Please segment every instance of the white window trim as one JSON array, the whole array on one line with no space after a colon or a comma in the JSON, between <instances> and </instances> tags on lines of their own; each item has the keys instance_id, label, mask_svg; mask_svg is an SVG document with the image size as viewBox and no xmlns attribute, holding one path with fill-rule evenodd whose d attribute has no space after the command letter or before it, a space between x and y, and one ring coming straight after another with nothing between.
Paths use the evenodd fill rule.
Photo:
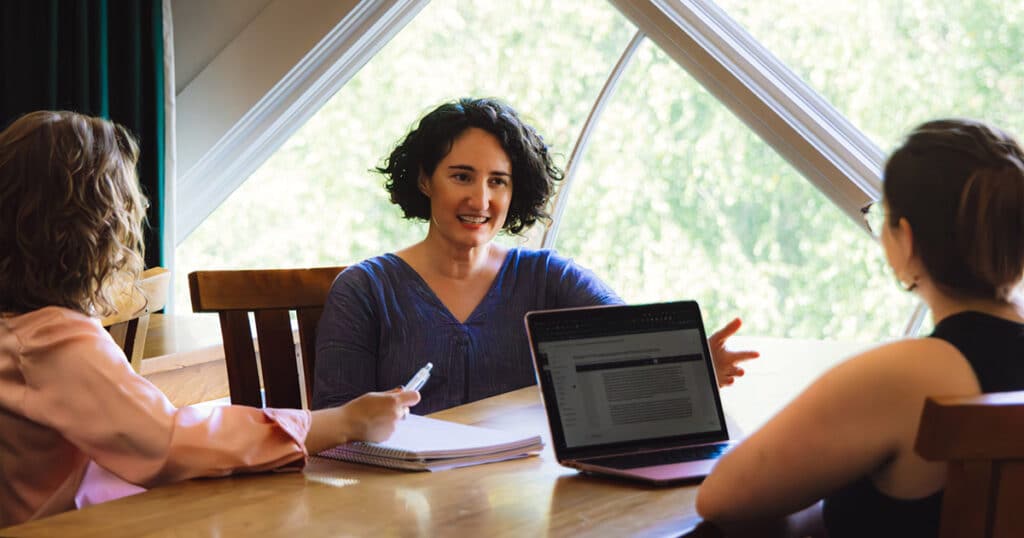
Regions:
<instances>
[{"instance_id":1,"label":"white window trim","mask_svg":"<svg viewBox=\"0 0 1024 538\"><path fill-rule=\"evenodd\" d=\"M745 29L710 0L609 0L635 25L773 148L862 228L866 229L859 209L879 196L884 153L841 114L750 35Z\"/></svg>"},{"instance_id":2,"label":"white window trim","mask_svg":"<svg viewBox=\"0 0 1024 538\"><path fill-rule=\"evenodd\" d=\"M710 0L608 0L631 21L818 188L860 226L860 207L878 197L883 156L881 150ZM397 33L419 12L428 0L360 1L336 26L185 173L177 184L179 200L189 200L176 210L175 244L179 244L224 200ZM582 154L589 130L582 131L573 155ZM600 97L587 124L596 123L603 101ZM605 89L612 89L619 73L614 70ZM568 197L562 195L561 208Z\"/></svg>"},{"instance_id":3,"label":"white window trim","mask_svg":"<svg viewBox=\"0 0 1024 538\"><path fill-rule=\"evenodd\" d=\"M631 62L637 49L645 37L642 31L637 31L624 50L601 90L581 130L567 164L562 184L555 196L551 222L545 229L542 241L542 248L555 248L561 220L568 202L574 178L588 146L590 137L600 118L607 103L614 93L622 74Z\"/></svg>"},{"instance_id":4,"label":"white window trim","mask_svg":"<svg viewBox=\"0 0 1024 538\"><path fill-rule=\"evenodd\" d=\"M177 165L175 71L174 40L173 35L174 31L171 0L162 0L163 51L164 99L164 186L161 198L164 214L161 226L161 255L163 266L172 270L175 265L175 239L177 198L176 193L177 182L176 177ZM169 294L166 306L167 310L173 310L173 294Z\"/></svg>"},{"instance_id":5,"label":"white window trim","mask_svg":"<svg viewBox=\"0 0 1024 538\"><path fill-rule=\"evenodd\" d=\"M885 157L880 148L712 1L704 0L607 0L637 26L638 32L626 49L598 97L579 137L566 171L565 183L557 198L552 223L544 235L543 246L553 248L575 170L585 151L592 130L639 43L646 34L706 89L758 134L860 227L870 234L862 217L861 207L881 197L881 175ZM904 337L917 336L928 307L920 301L915 307L904 329Z\"/></svg>"},{"instance_id":6,"label":"white window trim","mask_svg":"<svg viewBox=\"0 0 1024 538\"><path fill-rule=\"evenodd\" d=\"M240 185L257 169L300 127L314 114L364 65L425 6L428 0L362 0L345 14L339 22L250 109L228 128L225 133L190 166L177 183L177 199L188 201L177 206L174 244L179 244L193 231ZM220 62L227 65L210 65L225 72L224 78L253 66L235 65L231 62ZM180 95L179 106L186 107L195 100L189 87ZM204 72L197 79L200 85L206 80L219 80L221 74ZM200 125L201 121L189 121L190 126ZM256 61L260 59L248 57L245 61ZM188 108L198 112L199 105ZM257 35L253 39L266 39Z\"/></svg>"}]
</instances>

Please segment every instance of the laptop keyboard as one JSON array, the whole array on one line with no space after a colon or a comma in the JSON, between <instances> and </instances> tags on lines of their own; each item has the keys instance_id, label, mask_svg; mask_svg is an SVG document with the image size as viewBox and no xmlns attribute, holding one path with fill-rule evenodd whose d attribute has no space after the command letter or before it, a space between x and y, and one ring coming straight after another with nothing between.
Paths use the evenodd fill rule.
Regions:
<instances>
[{"instance_id":1,"label":"laptop keyboard","mask_svg":"<svg viewBox=\"0 0 1024 538\"><path fill-rule=\"evenodd\" d=\"M731 445L727 443L716 444L667 450L602 458L588 459L588 463L619 469L629 469L694 461L708 459L715 459L727 452Z\"/></svg>"}]
</instances>

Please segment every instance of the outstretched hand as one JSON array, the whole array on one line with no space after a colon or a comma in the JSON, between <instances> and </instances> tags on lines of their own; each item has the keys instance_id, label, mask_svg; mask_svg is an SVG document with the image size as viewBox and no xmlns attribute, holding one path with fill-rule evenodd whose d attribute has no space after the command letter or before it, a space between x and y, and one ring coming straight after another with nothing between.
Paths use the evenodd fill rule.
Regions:
<instances>
[{"instance_id":1,"label":"outstretched hand","mask_svg":"<svg viewBox=\"0 0 1024 538\"><path fill-rule=\"evenodd\" d=\"M744 376L745 371L736 364L740 362L756 358L760 356L759 352L751 350L735 351L726 348L727 340L738 331L742 324L741 318L735 318L719 330L710 336L708 343L714 364L719 387L729 386L734 383L736 377Z\"/></svg>"}]
</instances>

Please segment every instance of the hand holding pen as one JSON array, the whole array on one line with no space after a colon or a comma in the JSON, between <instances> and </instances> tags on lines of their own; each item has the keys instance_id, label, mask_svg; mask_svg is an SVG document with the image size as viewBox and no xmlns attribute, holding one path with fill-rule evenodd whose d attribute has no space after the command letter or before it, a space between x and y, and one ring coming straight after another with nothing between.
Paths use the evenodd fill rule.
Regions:
<instances>
[{"instance_id":1,"label":"hand holding pen","mask_svg":"<svg viewBox=\"0 0 1024 538\"><path fill-rule=\"evenodd\" d=\"M403 386L403 390L408 391L419 391L424 385L429 378L433 365L429 361L425 366L418 370L414 376ZM404 415L408 415L409 411L407 407Z\"/></svg>"}]
</instances>

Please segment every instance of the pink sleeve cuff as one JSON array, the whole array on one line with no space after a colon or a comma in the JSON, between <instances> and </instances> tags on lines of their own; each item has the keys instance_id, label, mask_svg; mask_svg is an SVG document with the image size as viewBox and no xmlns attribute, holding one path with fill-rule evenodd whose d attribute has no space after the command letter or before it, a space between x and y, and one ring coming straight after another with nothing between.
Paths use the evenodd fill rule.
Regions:
<instances>
[{"instance_id":1,"label":"pink sleeve cuff","mask_svg":"<svg viewBox=\"0 0 1024 538\"><path fill-rule=\"evenodd\" d=\"M302 451L303 457L274 469L276 471L295 471L303 469L309 456L304 443L311 426L311 413L307 410L272 408L264 408L263 412L266 417L276 423L295 443Z\"/></svg>"}]
</instances>

